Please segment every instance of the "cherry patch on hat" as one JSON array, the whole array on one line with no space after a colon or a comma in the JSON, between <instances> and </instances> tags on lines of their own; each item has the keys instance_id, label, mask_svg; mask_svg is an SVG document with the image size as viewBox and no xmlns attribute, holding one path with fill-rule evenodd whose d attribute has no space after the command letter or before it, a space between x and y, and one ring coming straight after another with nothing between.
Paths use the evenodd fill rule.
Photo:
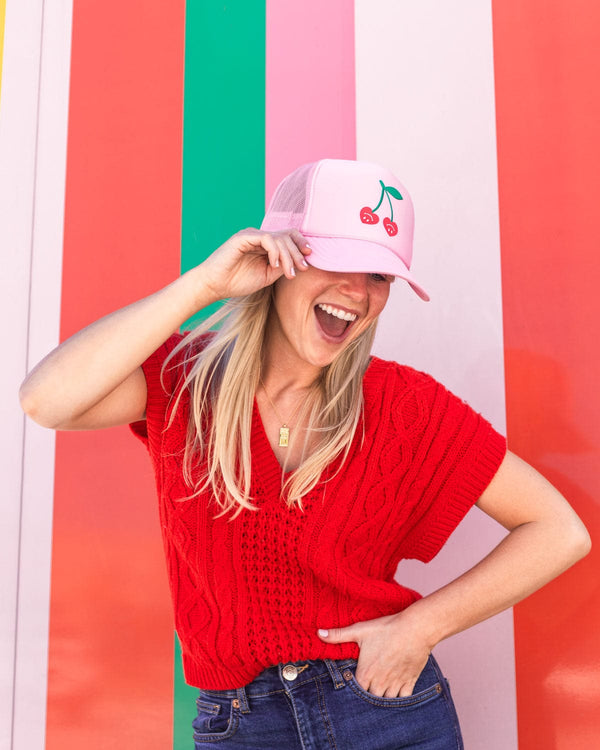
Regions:
<instances>
[{"instance_id":1,"label":"cherry patch on hat","mask_svg":"<svg viewBox=\"0 0 600 750\"><path fill-rule=\"evenodd\" d=\"M385 197L387 198L390 209L390 217L384 217L383 224L386 231L389 236L395 236L398 231L398 226L393 220L393 206L391 198L398 200L403 200L403 197L397 189L391 186L386 186L383 181L379 180L381 187L381 192L379 200L376 206L372 209L367 206L363 207L360 211L360 218L362 223L370 225L378 224L380 216L376 213L381 206Z\"/></svg>"}]
</instances>

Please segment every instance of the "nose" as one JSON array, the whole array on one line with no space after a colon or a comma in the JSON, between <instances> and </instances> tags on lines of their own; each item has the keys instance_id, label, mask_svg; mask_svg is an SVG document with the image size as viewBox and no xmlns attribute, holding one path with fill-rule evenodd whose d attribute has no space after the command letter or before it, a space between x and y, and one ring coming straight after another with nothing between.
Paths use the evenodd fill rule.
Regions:
<instances>
[{"instance_id":1,"label":"nose","mask_svg":"<svg viewBox=\"0 0 600 750\"><path fill-rule=\"evenodd\" d=\"M345 273L340 274L339 287L341 293L354 300L359 301L366 299L368 286L368 274L364 273Z\"/></svg>"}]
</instances>

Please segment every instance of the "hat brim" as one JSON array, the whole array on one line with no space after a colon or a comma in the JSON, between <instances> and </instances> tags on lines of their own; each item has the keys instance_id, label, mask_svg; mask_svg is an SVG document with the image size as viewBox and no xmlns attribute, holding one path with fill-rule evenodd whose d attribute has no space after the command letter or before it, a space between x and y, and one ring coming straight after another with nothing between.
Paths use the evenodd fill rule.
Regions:
<instances>
[{"instance_id":1,"label":"hat brim","mask_svg":"<svg viewBox=\"0 0 600 750\"><path fill-rule=\"evenodd\" d=\"M353 238L348 238L313 236L302 233L313 251L305 259L311 265L322 270L341 272L374 273L389 274L406 280L421 299L428 302L431 298L410 272L408 268L401 259L385 246L370 242Z\"/></svg>"}]
</instances>

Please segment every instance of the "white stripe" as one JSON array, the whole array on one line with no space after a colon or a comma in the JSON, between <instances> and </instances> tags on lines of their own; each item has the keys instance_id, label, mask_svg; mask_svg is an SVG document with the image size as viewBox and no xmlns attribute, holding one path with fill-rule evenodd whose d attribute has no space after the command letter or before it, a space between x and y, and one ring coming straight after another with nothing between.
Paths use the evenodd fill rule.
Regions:
<instances>
[{"instance_id":1,"label":"white stripe","mask_svg":"<svg viewBox=\"0 0 600 750\"><path fill-rule=\"evenodd\" d=\"M490 1L468 0L458 3L445 3L434 0L356 0L357 157L387 164L410 190L415 204L416 222L414 275L431 294L432 302L424 304L403 282L396 282L380 328L375 350L380 356L401 361L431 373L489 418L499 431L505 432L502 319L491 9ZM506 750L517 748L516 709L512 612L507 612L444 643L436 650L451 679L467 747ZM503 535L503 530L474 509L432 564L403 563L399 572L402 581L424 593L439 587L479 560Z\"/></svg>"},{"instance_id":2,"label":"white stripe","mask_svg":"<svg viewBox=\"0 0 600 750\"><path fill-rule=\"evenodd\" d=\"M38 93L39 51L42 2L23 3L18 0L9 0L6 7L4 47L0 109L0 247L2 254L2 272L0 276L0 313L2 320L2 347L5 354L3 360L0 447L0 472L5 495L0 506L1 521L0 558L0 664L0 749L7 750L13 747L14 674L15 666L23 459L24 419L16 398L18 386L26 370L34 171Z\"/></svg>"},{"instance_id":3,"label":"white stripe","mask_svg":"<svg viewBox=\"0 0 600 750\"><path fill-rule=\"evenodd\" d=\"M0 204L3 214L0 224L0 247L4 248L0 303L8 338L3 347L13 355L6 359L9 369L3 377L3 393L11 395L3 422L2 445L3 477L9 477L9 503L2 508L9 513L1 538L2 622L3 646L2 663L12 665L2 672L0 716L4 727L0 746L17 750L43 750L45 743L49 592L54 470L54 434L25 420L16 402L16 391L25 371L57 344L59 329L68 92L72 4L70 0L8 0L6 14L5 47L0 120Z\"/></svg>"}]
</instances>

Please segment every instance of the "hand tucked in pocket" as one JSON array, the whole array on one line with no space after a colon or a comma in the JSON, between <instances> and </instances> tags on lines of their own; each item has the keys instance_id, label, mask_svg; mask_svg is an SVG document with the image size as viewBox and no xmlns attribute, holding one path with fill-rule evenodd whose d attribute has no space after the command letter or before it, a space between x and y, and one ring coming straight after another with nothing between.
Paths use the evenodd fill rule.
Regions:
<instances>
[{"instance_id":1,"label":"hand tucked in pocket","mask_svg":"<svg viewBox=\"0 0 600 750\"><path fill-rule=\"evenodd\" d=\"M411 619L403 612L366 621L358 622L343 628L318 629L318 635L324 641L330 643L356 642L360 649L355 676L360 686L374 695L387 698L406 697L412 695L415 684L426 664L433 646L426 643Z\"/></svg>"}]
</instances>

